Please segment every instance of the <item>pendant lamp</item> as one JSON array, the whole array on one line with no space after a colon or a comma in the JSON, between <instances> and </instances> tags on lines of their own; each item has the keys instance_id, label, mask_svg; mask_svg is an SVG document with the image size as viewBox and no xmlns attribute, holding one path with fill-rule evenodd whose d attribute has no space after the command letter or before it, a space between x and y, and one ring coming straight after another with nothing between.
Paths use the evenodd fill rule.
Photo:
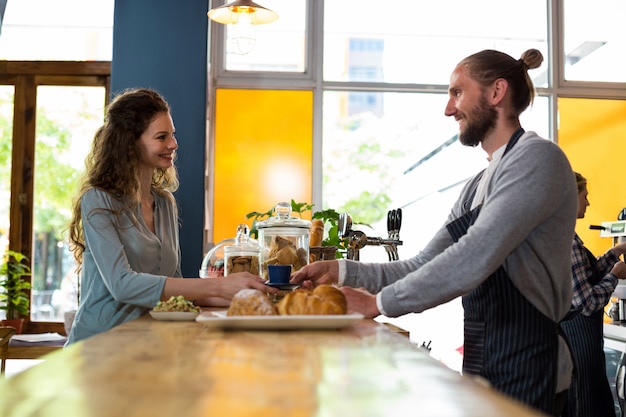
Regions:
<instances>
[{"instance_id":1,"label":"pendant lamp","mask_svg":"<svg viewBox=\"0 0 626 417\"><path fill-rule=\"evenodd\" d=\"M242 17L247 18L251 25L256 25L270 23L278 19L278 15L273 11L253 2L249 0L236 0L211 10L207 14L210 19L219 23L226 24L237 24Z\"/></svg>"},{"instance_id":2,"label":"pendant lamp","mask_svg":"<svg viewBox=\"0 0 626 417\"><path fill-rule=\"evenodd\" d=\"M234 44L237 51L242 55L251 52L256 42L255 25L270 23L278 19L278 15L273 11L253 2L249 0L236 0L211 10L207 14L210 19L219 23L232 25L234 33L231 40Z\"/></svg>"}]
</instances>

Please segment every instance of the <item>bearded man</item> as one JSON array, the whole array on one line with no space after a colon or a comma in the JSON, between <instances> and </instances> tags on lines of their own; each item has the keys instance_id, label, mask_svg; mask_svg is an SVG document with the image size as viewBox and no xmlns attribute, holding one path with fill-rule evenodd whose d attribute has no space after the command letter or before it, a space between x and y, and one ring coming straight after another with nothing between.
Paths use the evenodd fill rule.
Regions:
<instances>
[{"instance_id":1,"label":"bearded man","mask_svg":"<svg viewBox=\"0 0 626 417\"><path fill-rule=\"evenodd\" d=\"M349 310L362 313L367 317L385 316L396 317L409 313L418 313L461 296L464 309L464 350L463 373L483 377L497 390L548 414L560 415L571 379L572 367L571 356L560 330L560 323L567 313L572 300L570 255L577 210L577 191L572 169L564 153L556 144L522 128L518 117L532 102L535 92L527 70L539 67L544 58L538 50L532 49L523 53L519 61L500 51L485 50L464 58L451 73L446 114L459 122L459 140L466 146L481 146L487 154L489 166L465 185L446 222L421 252L410 259L378 264L347 260L315 262L295 273L291 280L308 286L338 282L347 298Z\"/></svg>"}]
</instances>

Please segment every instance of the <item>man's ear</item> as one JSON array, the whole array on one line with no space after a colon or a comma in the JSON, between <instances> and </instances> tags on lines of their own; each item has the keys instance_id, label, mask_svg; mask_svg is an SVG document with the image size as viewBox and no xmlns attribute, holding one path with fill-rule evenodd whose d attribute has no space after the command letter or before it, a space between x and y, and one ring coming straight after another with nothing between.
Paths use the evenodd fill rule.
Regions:
<instances>
[{"instance_id":1,"label":"man's ear","mask_svg":"<svg viewBox=\"0 0 626 417\"><path fill-rule=\"evenodd\" d=\"M493 84L491 90L491 94L489 98L492 104L496 105L500 104L506 95L506 93L508 90L508 81L502 78L498 78Z\"/></svg>"}]
</instances>

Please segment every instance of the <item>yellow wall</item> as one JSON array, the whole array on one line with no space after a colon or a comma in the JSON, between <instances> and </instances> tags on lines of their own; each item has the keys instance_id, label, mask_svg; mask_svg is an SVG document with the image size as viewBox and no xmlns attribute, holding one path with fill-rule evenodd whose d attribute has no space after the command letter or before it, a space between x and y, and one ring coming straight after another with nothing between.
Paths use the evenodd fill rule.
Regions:
<instances>
[{"instance_id":1,"label":"yellow wall","mask_svg":"<svg viewBox=\"0 0 626 417\"><path fill-rule=\"evenodd\" d=\"M600 238L598 230L589 230L589 224L598 225L602 222L616 220L620 210L626 206L626 100L617 100L560 98L558 102L559 116L558 142L569 158L573 168L587 178L590 204L584 218L577 221L576 230L590 250L597 255L604 253L613 243L611 238Z\"/></svg>"},{"instance_id":2,"label":"yellow wall","mask_svg":"<svg viewBox=\"0 0 626 417\"><path fill-rule=\"evenodd\" d=\"M308 91L219 89L216 93L215 145L213 240L214 244L235 236L237 224L246 223L251 226L252 222L244 216L251 211L265 212L281 201L312 202L313 93Z\"/></svg>"}]
</instances>

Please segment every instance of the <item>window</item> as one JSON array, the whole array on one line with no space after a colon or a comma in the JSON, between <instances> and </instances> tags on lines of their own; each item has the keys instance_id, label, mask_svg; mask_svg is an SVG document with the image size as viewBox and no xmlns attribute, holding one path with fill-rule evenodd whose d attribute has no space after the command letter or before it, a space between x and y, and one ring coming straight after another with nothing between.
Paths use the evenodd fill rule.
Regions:
<instances>
[{"instance_id":1,"label":"window","mask_svg":"<svg viewBox=\"0 0 626 417\"><path fill-rule=\"evenodd\" d=\"M32 257L33 261L31 318L35 321L63 321L64 312L77 309L78 282L73 258L66 241L65 229L71 218L71 202L77 190L78 180L84 168L84 162L95 131L102 125L106 95L106 86L68 86L42 85L37 88L36 132L35 143L35 176L33 191L34 208L33 213L33 244Z\"/></svg>"},{"instance_id":2,"label":"window","mask_svg":"<svg viewBox=\"0 0 626 417\"><path fill-rule=\"evenodd\" d=\"M601 89L585 81L624 82L623 43L625 29L619 20L624 12L621 0L602 0L600 7L555 0L536 0L507 4L506 18L502 14L502 2L495 0L432 2L399 1L389 4L371 0L307 0L303 27L306 45L314 49L304 54L311 59L305 67L312 72L307 79L284 73L279 80L266 71L267 63L249 61L246 70L259 73L221 74L220 55L215 56L210 67L216 81L214 87L274 89L279 88L308 89L313 90L313 203L318 207L349 211L354 220L372 225L366 232L381 236L386 234L385 213L390 209L403 207L404 215L399 253L402 260L422 248L443 221L464 182L486 164L484 151L462 147L455 138L459 126L443 115L450 73L461 58L483 49L498 49L518 58L526 49L535 48L543 52L544 62L539 69L529 71L538 93L533 105L521 117L523 126L548 139L557 140L558 118L557 99L558 95L590 97L602 96L626 99L626 87L614 84ZM458 322L461 311L459 304L435 308L398 324L420 329L420 337L437 336L440 347L462 342L462 327ZM366 248L359 254L362 261L387 261L385 251L379 247ZM270 7L281 15L282 2L276 2ZM429 322L450 331L443 334L430 326ZM572 88L563 80L583 80ZM560 50L567 58L565 64L559 57ZM273 23L264 28L272 31Z\"/></svg>"},{"instance_id":3,"label":"window","mask_svg":"<svg viewBox=\"0 0 626 417\"><path fill-rule=\"evenodd\" d=\"M14 89L13 85L0 85L0 191L1 195L0 200L0 250L4 251L9 246L10 218L11 175L12 167L12 152L13 146L11 138L13 129L13 115Z\"/></svg>"},{"instance_id":4,"label":"window","mask_svg":"<svg viewBox=\"0 0 626 417\"><path fill-rule=\"evenodd\" d=\"M279 72L294 73L303 73L306 68L305 46L306 48L305 35L306 0L266 0L261 2L263 6L279 13L279 19L269 24L252 26L254 42L243 49L252 49L247 53L242 53L237 43L233 38L238 30L231 24L226 27L226 39L224 48L216 48L220 52L225 51L225 70L231 71ZM212 6L217 8L217 3Z\"/></svg>"},{"instance_id":5,"label":"window","mask_svg":"<svg viewBox=\"0 0 626 417\"><path fill-rule=\"evenodd\" d=\"M450 73L458 61L471 53L488 48L503 50L518 57L523 51L531 47L538 49L547 57L547 8L545 0L535 0L508 5L507 15L516 19L501 18L501 2L496 0L429 2L417 2L410 0L400 0L388 5L372 0L324 1L324 61L323 68L325 81L362 81L348 77L355 60L377 65L383 76L376 80L391 83L405 83L447 85Z\"/></svg>"},{"instance_id":6,"label":"window","mask_svg":"<svg viewBox=\"0 0 626 417\"><path fill-rule=\"evenodd\" d=\"M110 61L112 57L112 33L114 0L8 0L6 6L0 35L0 59L10 60L63 61Z\"/></svg>"},{"instance_id":7,"label":"window","mask_svg":"<svg viewBox=\"0 0 626 417\"><path fill-rule=\"evenodd\" d=\"M9 246L27 255L32 263L31 315L24 331L30 332L53 331L63 332L64 312L76 308L76 280L72 256L64 239L71 208L71 200L75 193L85 156L96 128L102 124L105 105L109 96L110 62L112 55L113 0L20 0L7 2L3 18L0 39L0 57L3 61L0 77L0 157L2 161L0 172L0 191L5 197L0 204L0 240L2 251Z\"/></svg>"},{"instance_id":8,"label":"window","mask_svg":"<svg viewBox=\"0 0 626 417\"><path fill-rule=\"evenodd\" d=\"M7 61L5 74L0 75L0 108L3 114L2 123L17 128L2 130L0 157L9 162L0 175L0 191L10 196L6 204L10 210L10 231L1 230L4 251L6 245L27 255L32 261L31 322L27 322L26 331L62 331L63 313L76 307L76 280L72 257L63 238L70 216L72 198L75 194L84 159L96 128L101 125L109 89L110 64L97 62L89 63L72 62L38 63ZM3 224L7 221L5 206L2 206ZM18 124L14 120L27 120L26 124ZM25 117L35 109L33 117ZM49 324L59 321L59 325ZM11 118L3 117L12 114Z\"/></svg>"},{"instance_id":9,"label":"window","mask_svg":"<svg viewBox=\"0 0 626 417\"><path fill-rule=\"evenodd\" d=\"M528 48L538 48L547 58L548 34L546 1L538 0L512 5L514 14L519 17L513 20L494 19L492 11L499 8L497 0L469 3L465 1L416 3L411 0L395 2L392 11L384 11L376 1L343 0L324 3L324 79L328 84L323 91L322 170L323 174L322 195L323 206L350 212L354 220L372 225L377 236L386 234L386 212L392 208L403 207L406 230L429 230L442 223L451 204L440 202L442 193L456 196L466 180L486 165L484 151L467 149L454 140L459 126L444 116L449 76L458 61L471 53L488 48L498 49L517 57ZM533 114L532 130L540 130L545 137L549 137L549 101L539 97L533 108L523 115L528 118ZM412 255L427 242L432 233L424 232L406 239L399 252ZM547 61L534 74L536 84L545 84L549 65ZM472 18L448 20L452 9L456 16L472 16ZM386 255L379 247L375 256L384 260Z\"/></svg>"},{"instance_id":10,"label":"window","mask_svg":"<svg viewBox=\"0 0 626 417\"><path fill-rule=\"evenodd\" d=\"M626 65L626 57L623 53L626 49L626 28L622 22L626 14L626 3L620 0L602 0L592 5L586 2L564 2L564 68L566 80L604 82L626 82L626 75L623 69Z\"/></svg>"}]
</instances>

